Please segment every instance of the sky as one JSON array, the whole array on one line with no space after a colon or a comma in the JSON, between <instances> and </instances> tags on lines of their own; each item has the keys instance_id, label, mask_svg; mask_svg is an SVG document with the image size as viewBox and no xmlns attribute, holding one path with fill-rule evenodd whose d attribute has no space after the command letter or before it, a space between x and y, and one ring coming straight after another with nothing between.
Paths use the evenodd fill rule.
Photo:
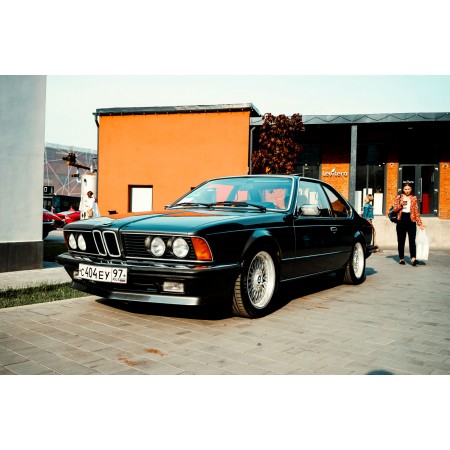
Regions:
<instances>
[{"instance_id":1,"label":"sky","mask_svg":"<svg viewBox=\"0 0 450 450\"><path fill-rule=\"evenodd\" d=\"M433 76L405 75L378 76L360 75L356 76L342 75L171 75L98 75L94 76L76 75L47 75L46 123L45 140L49 143L92 149L97 148L97 129L93 113L99 108L230 104L237 103L251 103L262 113L282 114L325 115L428 112L450 112L450 75Z\"/></svg>"},{"instance_id":2,"label":"sky","mask_svg":"<svg viewBox=\"0 0 450 450\"><path fill-rule=\"evenodd\" d=\"M96 127L92 113L100 107L171 106L234 103L252 103L263 114L353 114L450 111L450 71L448 17L445 1L437 0L379 0L375 3L358 0L324 0L320 2L276 0L212 2L208 0L172 1L130 0L125 4L117 0L79 0L75 6L56 0L29 1L17 0L2 7L3 18L0 37L3 41L0 74L47 74L46 142L91 149L96 149Z\"/></svg>"}]
</instances>

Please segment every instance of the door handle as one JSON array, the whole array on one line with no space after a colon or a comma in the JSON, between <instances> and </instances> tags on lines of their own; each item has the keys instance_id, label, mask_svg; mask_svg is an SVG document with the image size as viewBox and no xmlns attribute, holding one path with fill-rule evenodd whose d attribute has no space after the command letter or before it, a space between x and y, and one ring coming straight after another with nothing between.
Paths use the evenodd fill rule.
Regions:
<instances>
[{"instance_id":1,"label":"door handle","mask_svg":"<svg viewBox=\"0 0 450 450\"><path fill-rule=\"evenodd\" d=\"M333 232L337 232L338 230L338 228L334 226L330 227L330 230Z\"/></svg>"}]
</instances>

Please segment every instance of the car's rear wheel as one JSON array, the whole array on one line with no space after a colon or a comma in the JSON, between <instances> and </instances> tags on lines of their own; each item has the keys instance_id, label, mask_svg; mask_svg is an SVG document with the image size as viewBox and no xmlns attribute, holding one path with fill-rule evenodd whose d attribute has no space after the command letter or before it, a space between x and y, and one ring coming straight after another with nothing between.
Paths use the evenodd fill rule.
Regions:
<instances>
[{"instance_id":1,"label":"car's rear wheel","mask_svg":"<svg viewBox=\"0 0 450 450\"><path fill-rule=\"evenodd\" d=\"M232 308L234 314L241 317L252 318L261 316L266 314L277 287L277 273L273 257L266 250L261 250L250 254L245 259L243 263L243 268L235 283Z\"/></svg>"},{"instance_id":2,"label":"car's rear wheel","mask_svg":"<svg viewBox=\"0 0 450 450\"><path fill-rule=\"evenodd\" d=\"M365 254L363 246L360 242L356 242L352 250L352 252L346 267L344 278L344 282L348 284L360 284L364 281L366 277L365 270L366 263Z\"/></svg>"}]
</instances>

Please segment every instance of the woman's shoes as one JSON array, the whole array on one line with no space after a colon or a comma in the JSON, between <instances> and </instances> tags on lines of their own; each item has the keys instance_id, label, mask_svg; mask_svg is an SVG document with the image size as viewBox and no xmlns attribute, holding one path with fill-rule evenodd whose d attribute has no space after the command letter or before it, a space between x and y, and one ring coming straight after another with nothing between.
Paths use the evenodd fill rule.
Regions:
<instances>
[{"instance_id":1,"label":"woman's shoes","mask_svg":"<svg viewBox=\"0 0 450 450\"><path fill-rule=\"evenodd\" d=\"M412 267L413 266L417 266L418 264L417 260L415 258L414 261L411 262ZM400 265L404 265L406 264L404 260L400 260L399 263Z\"/></svg>"}]
</instances>

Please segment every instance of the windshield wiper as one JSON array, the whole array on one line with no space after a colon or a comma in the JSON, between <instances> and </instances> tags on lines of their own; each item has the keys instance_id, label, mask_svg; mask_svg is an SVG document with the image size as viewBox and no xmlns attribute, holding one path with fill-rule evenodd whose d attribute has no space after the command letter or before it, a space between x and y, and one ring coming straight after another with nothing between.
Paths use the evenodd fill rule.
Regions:
<instances>
[{"instance_id":1,"label":"windshield wiper","mask_svg":"<svg viewBox=\"0 0 450 450\"><path fill-rule=\"evenodd\" d=\"M218 202L210 204L211 207L216 206L226 206L247 207L251 207L258 208L261 212L266 212L267 208L261 205L257 204L240 201L225 201L223 202Z\"/></svg>"},{"instance_id":2,"label":"windshield wiper","mask_svg":"<svg viewBox=\"0 0 450 450\"><path fill-rule=\"evenodd\" d=\"M178 203L174 205L173 206L173 207L182 206L202 206L210 208L212 204L208 203L188 202L181 202L183 203Z\"/></svg>"}]
</instances>

